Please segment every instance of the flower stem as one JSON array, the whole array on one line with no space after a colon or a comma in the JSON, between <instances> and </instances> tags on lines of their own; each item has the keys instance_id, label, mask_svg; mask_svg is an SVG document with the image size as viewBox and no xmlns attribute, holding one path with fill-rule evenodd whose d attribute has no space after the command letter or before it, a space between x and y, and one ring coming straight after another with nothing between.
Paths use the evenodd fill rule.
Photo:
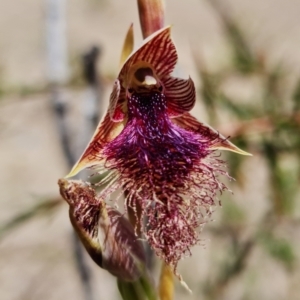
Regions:
<instances>
[{"instance_id":1,"label":"flower stem","mask_svg":"<svg viewBox=\"0 0 300 300\"><path fill-rule=\"evenodd\" d=\"M159 292L160 300L171 300L173 299L174 291L173 272L170 267L163 263L162 265L160 278L159 287Z\"/></svg>"},{"instance_id":2,"label":"flower stem","mask_svg":"<svg viewBox=\"0 0 300 300\"><path fill-rule=\"evenodd\" d=\"M164 5L163 0L137 0L138 5L139 15L142 32L144 39L156 31L164 27Z\"/></svg>"}]
</instances>

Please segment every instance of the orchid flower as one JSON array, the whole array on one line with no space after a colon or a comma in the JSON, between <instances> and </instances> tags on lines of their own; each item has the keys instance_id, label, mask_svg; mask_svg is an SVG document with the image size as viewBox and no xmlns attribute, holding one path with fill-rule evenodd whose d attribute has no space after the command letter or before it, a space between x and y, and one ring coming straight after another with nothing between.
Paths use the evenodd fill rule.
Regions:
<instances>
[{"instance_id":1,"label":"orchid flower","mask_svg":"<svg viewBox=\"0 0 300 300\"><path fill-rule=\"evenodd\" d=\"M69 213L71 222L81 241L89 254L96 264L110 272L113 275L126 281L135 281L142 275L146 260L142 243L136 237L132 226L129 222L118 210L106 205L105 201L98 196L93 188L87 183L77 180L70 180L60 179L58 182L60 188L60 192L65 201L69 204Z\"/></svg>"},{"instance_id":2,"label":"orchid flower","mask_svg":"<svg viewBox=\"0 0 300 300\"><path fill-rule=\"evenodd\" d=\"M195 87L191 78L185 79L173 77L172 72L177 62L177 54L175 46L170 37L170 27L165 27L148 37L140 47L130 55L121 68L112 90L108 110L84 152L67 177L73 176L82 170L89 167L101 174L107 174L98 184L104 187L98 196L105 200L116 190L126 194L125 205L136 211L137 206L141 208L142 213L139 219L143 234L158 256L164 260L175 272L179 260L184 256L190 254L190 248L199 242L201 229L216 202L217 193L226 189L225 185L219 181L219 175L228 175L224 169L224 164L215 150L228 150L244 155L248 154L235 146L226 138L210 127L200 122L189 113L196 101Z\"/></svg>"}]
</instances>

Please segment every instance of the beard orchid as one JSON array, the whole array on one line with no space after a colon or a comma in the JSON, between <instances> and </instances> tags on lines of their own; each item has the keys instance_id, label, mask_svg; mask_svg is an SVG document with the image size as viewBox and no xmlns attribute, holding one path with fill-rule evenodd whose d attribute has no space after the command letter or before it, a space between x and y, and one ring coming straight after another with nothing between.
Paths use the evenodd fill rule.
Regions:
<instances>
[{"instance_id":1,"label":"beard orchid","mask_svg":"<svg viewBox=\"0 0 300 300\"><path fill-rule=\"evenodd\" d=\"M200 122L189 113L196 101L195 87L191 78L182 79L171 76L177 61L177 53L170 36L170 26L158 31L145 40L141 47L131 54L122 67L113 87L107 112L86 149L67 177L73 176L88 166L101 174L108 174L97 184L104 186L98 197L106 200L115 190L125 194L125 204L136 212L138 207L141 212L138 218L142 232L156 254L176 271L178 261L184 256L189 254L191 247L199 242L201 229L216 202L217 193L226 189L225 185L219 181L219 175L226 175L223 162L219 157L215 150L228 150L247 155L247 153L241 150L212 128Z\"/></svg>"}]
</instances>

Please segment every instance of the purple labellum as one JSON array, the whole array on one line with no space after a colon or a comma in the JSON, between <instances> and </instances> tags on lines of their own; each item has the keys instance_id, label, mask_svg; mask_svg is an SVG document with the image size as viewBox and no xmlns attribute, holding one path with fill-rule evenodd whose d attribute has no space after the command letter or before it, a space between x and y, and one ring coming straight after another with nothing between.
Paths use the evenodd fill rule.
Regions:
<instances>
[{"instance_id":1,"label":"purple labellum","mask_svg":"<svg viewBox=\"0 0 300 300\"><path fill-rule=\"evenodd\" d=\"M226 174L221 169L222 161L213 157L212 152L209 148L211 144L211 140L181 128L172 122L167 113L166 96L162 93L153 92L140 94L134 93L128 98L128 120L122 132L112 141L105 146L103 153L106 158L106 167L112 170L116 170L118 175L118 181L122 183L122 189L128 192L127 200L129 206L136 207L138 201L143 210L143 216L148 218L148 223L143 230L149 242L159 256L163 258L168 264L175 266L182 255L189 252L190 247L199 241L199 228L205 220L206 215L211 213L210 208L214 203L215 192L225 189L224 185L219 182L216 177L217 173Z\"/></svg>"}]
</instances>

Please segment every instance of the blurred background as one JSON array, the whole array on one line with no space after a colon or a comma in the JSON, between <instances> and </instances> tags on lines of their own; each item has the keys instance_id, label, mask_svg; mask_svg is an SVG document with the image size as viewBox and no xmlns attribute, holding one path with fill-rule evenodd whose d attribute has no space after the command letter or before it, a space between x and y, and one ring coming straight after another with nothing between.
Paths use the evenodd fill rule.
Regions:
<instances>
[{"instance_id":1,"label":"blurred background","mask_svg":"<svg viewBox=\"0 0 300 300\"><path fill-rule=\"evenodd\" d=\"M193 256L180 262L179 271L193 291L191 296L177 283L175 299L265 299L299 299L300 291L300 85L300 2L296 0L213 0L170 1L166 0L166 24L173 24L172 31L179 56L179 72L191 75L198 87L198 102L192 114L214 127L243 149L252 153L254 157L242 157L232 153L222 153L222 157L227 161L230 174L237 180L227 183L233 193L221 195L222 206L215 209L213 220L204 228L201 245L192 249ZM133 21L137 45L141 39L136 1L96 0L61 1L59 14L52 5L57 1L22 0L18 1L1 0L0 9L0 300L39 299L86 299L87 289L91 289L97 300L120 299L114 278L91 262L76 246L68 216L68 206L59 197L57 180L65 175L91 136L98 120L105 109L113 81L118 71L121 50L128 26ZM77 259L87 265L88 274L84 274Z\"/></svg>"}]
</instances>

